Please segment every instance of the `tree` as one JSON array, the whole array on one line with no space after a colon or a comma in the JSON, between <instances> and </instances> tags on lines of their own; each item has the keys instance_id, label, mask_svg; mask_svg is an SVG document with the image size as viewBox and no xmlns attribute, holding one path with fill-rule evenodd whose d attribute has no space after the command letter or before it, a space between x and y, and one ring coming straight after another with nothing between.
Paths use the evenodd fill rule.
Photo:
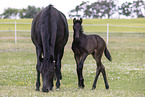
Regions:
<instances>
[{"instance_id":1,"label":"tree","mask_svg":"<svg viewBox=\"0 0 145 97\"><path fill-rule=\"evenodd\" d=\"M87 5L85 11L84 9L84 13L83 17L88 18L90 18L92 16L91 5Z\"/></svg>"},{"instance_id":2,"label":"tree","mask_svg":"<svg viewBox=\"0 0 145 97\"><path fill-rule=\"evenodd\" d=\"M19 15L20 18L33 18L37 13L43 9L44 8L38 8L40 7L36 8L35 6L28 6L25 10L24 8L22 9L8 8L4 10L3 14L0 14L0 18L14 18L15 16L15 18Z\"/></svg>"},{"instance_id":3,"label":"tree","mask_svg":"<svg viewBox=\"0 0 145 97\"><path fill-rule=\"evenodd\" d=\"M77 13L80 11L80 10L79 6L76 6L75 9L71 10L69 14L69 17L79 17L82 16Z\"/></svg>"},{"instance_id":4,"label":"tree","mask_svg":"<svg viewBox=\"0 0 145 97\"><path fill-rule=\"evenodd\" d=\"M126 2L122 4L120 8L119 6L119 13L120 15L131 16L133 8L133 7L132 3L128 2Z\"/></svg>"},{"instance_id":5,"label":"tree","mask_svg":"<svg viewBox=\"0 0 145 97\"><path fill-rule=\"evenodd\" d=\"M122 15L129 17L145 17L145 12L142 11L145 11L145 1L143 0L137 0L132 3L128 2L123 3L119 8L117 5L117 1L119 0L96 0L98 1L91 4L88 4L88 0L87 2L83 2L79 5L74 8L76 9L71 10L69 16L72 17L77 17L94 18L111 18L111 16L112 16L116 13Z\"/></svg>"},{"instance_id":6,"label":"tree","mask_svg":"<svg viewBox=\"0 0 145 97\"><path fill-rule=\"evenodd\" d=\"M7 8L6 10L5 8L3 14L1 14L1 19L2 17L5 18L10 18L15 17L15 19L18 14L19 10L14 8Z\"/></svg>"},{"instance_id":7,"label":"tree","mask_svg":"<svg viewBox=\"0 0 145 97\"><path fill-rule=\"evenodd\" d=\"M133 11L139 19L139 17L144 17L142 12L141 9L143 9L145 6L144 7L145 3L143 0L139 0L137 1L133 1L133 8L134 10Z\"/></svg>"},{"instance_id":8,"label":"tree","mask_svg":"<svg viewBox=\"0 0 145 97\"><path fill-rule=\"evenodd\" d=\"M41 12L41 8L37 8L34 6L28 6L25 10L24 8L20 10L20 15L19 13L20 18L33 18L40 10Z\"/></svg>"},{"instance_id":9,"label":"tree","mask_svg":"<svg viewBox=\"0 0 145 97\"><path fill-rule=\"evenodd\" d=\"M84 0L81 4L76 6L75 9L73 9L69 12L69 16L70 18L75 17L84 17L80 14L84 12L82 11L86 8L88 1L84 2ZM79 14L79 12L80 12L80 13Z\"/></svg>"},{"instance_id":10,"label":"tree","mask_svg":"<svg viewBox=\"0 0 145 97\"><path fill-rule=\"evenodd\" d=\"M82 17L89 18L91 17L96 18L100 18L105 17L110 18L112 14L113 15L115 13L116 9L115 1L117 0L108 0L110 1L106 0L100 0L97 2L95 2L89 5L88 2L87 0L87 2L83 2L79 5L74 8L76 9L71 10L69 16L72 17ZM80 14L83 13L83 15Z\"/></svg>"},{"instance_id":11,"label":"tree","mask_svg":"<svg viewBox=\"0 0 145 97\"><path fill-rule=\"evenodd\" d=\"M117 8L116 10L116 5L117 1L116 0L111 0L108 2L106 2L106 6L105 4L106 8L104 12L104 17L106 13L106 16L107 14L109 19L111 16L112 15L116 12ZM116 1L116 3L114 2Z\"/></svg>"},{"instance_id":12,"label":"tree","mask_svg":"<svg viewBox=\"0 0 145 97\"><path fill-rule=\"evenodd\" d=\"M110 1L106 0L100 0L102 1L95 2L91 4L91 6L92 14L93 18L100 18L105 17L110 18L112 14L113 15L114 14L116 10L116 6L114 2L116 0L108 0Z\"/></svg>"}]
</instances>

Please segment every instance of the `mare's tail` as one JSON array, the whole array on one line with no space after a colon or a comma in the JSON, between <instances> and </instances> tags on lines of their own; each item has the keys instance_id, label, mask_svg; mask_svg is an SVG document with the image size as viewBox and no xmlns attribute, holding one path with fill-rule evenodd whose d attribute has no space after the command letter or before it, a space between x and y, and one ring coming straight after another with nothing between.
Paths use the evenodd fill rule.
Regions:
<instances>
[{"instance_id":1,"label":"mare's tail","mask_svg":"<svg viewBox=\"0 0 145 97\"><path fill-rule=\"evenodd\" d=\"M110 61L112 61L111 55L110 54L106 46L105 45L105 50L104 51L106 58Z\"/></svg>"}]
</instances>

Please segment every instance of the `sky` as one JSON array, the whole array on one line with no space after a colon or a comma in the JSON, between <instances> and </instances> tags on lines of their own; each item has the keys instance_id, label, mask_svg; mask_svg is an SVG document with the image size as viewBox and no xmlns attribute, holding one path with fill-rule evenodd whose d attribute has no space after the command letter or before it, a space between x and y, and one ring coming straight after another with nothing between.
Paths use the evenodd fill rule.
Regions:
<instances>
[{"instance_id":1,"label":"sky","mask_svg":"<svg viewBox=\"0 0 145 97\"><path fill-rule=\"evenodd\" d=\"M67 18L68 16L68 12L73 9L78 5L82 3L82 1L90 1L88 2L92 3L96 1L98 0L0 0L1 1L0 6L0 14L1 14L5 11L3 10L9 7L12 8L18 8L20 9L29 7L27 6L29 5L33 5L37 7L45 7L49 5L50 4L55 5L53 6L62 12L66 15ZM117 0L119 1L119 5L120 4L127 1L130 2L134 1L132 0Z\"/></svg>"}]
</instances>

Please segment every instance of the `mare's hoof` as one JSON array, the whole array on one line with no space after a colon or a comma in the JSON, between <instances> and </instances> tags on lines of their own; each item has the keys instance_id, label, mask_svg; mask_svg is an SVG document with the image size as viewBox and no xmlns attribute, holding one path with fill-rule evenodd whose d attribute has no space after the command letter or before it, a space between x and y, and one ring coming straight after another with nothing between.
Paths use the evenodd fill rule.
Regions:
<instances>
[{"instance_id":1,"label":"mare's hoof","mask_svg":"<svg viewBox=\"0 0 145 97\"><path fill-rule=\"evenodd\" d=\"M60 76L60 80L62 80L62 76Z\"/></svg>"},{"instance_id":2,"label":"mare's hoof","mask_svg":"<svg viewBox=\"0 0 145 97\"><path fill-rule=\"evenodd\" d=\"M34 90L36 91L40 91L40 89L38 88L36 89Z\"/></svg>"},{"instance_id":3,"label":"mare's hoof","mask_svg":"<svg viewBox=\"0 0 145 97\"><path fill-rule=\"evenodd\" d=\"M59 90L59 88L56 88L56 90Z\"/></svg>"},{"instance_id":4,"label":"mare's hoof","mask_svg":"<svg viewBox=\"0 0 145 97\"><path fill-rule=\"evenodd\" d=\"M81 88L84 89L85 86L83 84Z\"/></svg>"},{"instance_id":5,"label":"mare's hoof","mask_svg":"<svg viewBox=\"0 0 145 97\"><path fill-rule=\"evenodd\" d=\"M104 86L107 88L105 89L109 89L109 85Z\"/></svg>"},{"instance_id":6,"label":"mare's hoof","mask_svg":"<svg viewBox=\"0 0 145 97\"><path fill-rule=\"evenodd\" d=\"M93 86L92 89L93 90L97 87Z\"/></svg>"},{"instance_id":7,"label":"mare's hoof","mask_svg":"<svg viewBox=\"0 0 145 97\"><path fill-rule=\"evenodd\" d=\"M78 87L81 89L84 89L85 86L83 85Z\"/></svg>"}]
</instances>

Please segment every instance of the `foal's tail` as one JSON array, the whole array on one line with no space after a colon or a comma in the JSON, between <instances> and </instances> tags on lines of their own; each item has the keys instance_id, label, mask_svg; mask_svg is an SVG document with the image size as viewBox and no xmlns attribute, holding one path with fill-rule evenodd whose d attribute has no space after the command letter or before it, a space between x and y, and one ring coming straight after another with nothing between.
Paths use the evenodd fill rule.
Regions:
<instances>
[{"instance_id":1,"label":"foal's tail","mask_svg":"<svg viewBox=\"0 0 145 97\"><path fill-rule=\"evenodd\" d=\"M111 55L110 54L106 46L105 45L105 50L104 51L106 58L110 61L112 61Z\"/></svg>"}]
</instances>

